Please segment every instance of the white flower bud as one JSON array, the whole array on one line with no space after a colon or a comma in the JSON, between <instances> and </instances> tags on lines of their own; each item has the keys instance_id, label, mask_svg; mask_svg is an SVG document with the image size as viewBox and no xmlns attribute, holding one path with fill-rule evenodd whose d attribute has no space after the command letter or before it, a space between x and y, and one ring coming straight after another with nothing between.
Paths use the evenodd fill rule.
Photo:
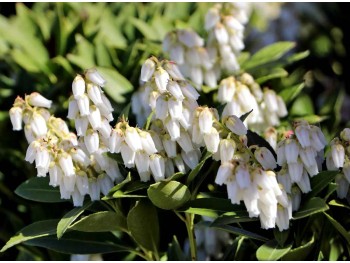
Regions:
<instances>
[{"instance_id":1,"label":"white flower bud","mask_svg":"<svg viewBox=\"0 0 350 263\"><path fill-rule=\"evenodd\" d=\"M292 205L293 211L298 211L300 206L301 200L301 192L299 188L300 187L295 186L293 187L292 188Z\"/></svg>"},{"instance_id":2,"label":"white flower bud","mask_svg":"<svg viewBox=\"0 0 350 263\"><path fill-rule=\"evenodd\" d=\"M128 127L125 132L125 141L132 150L136 152L142 149L142 145L141 141L140 136L136 128L132 127Z\"/></svg>"},{"instance_id":3,"label":"white flower bud","mask_svg":"<svg viewBox=\"0 0 350 263\"><path fill-rule=\"evenodd\" d=\"M214 30L215 37L217 41L220 45L224 45L228 43L229 37L228 33L226 29L223 24L219 23L217 23Z\"/></svg>"},{"instance_id":4,"label":"white flower bud","mask_svg":"<svg viewBox=\"0 0 350 263\"><path fill-rule=\"evenodd\" d=\"M178 36L179 41L189 48L197 46L203 46L204 42L204 41L196 32L183 29L185 30L178 30L177 34Z\"/></svg>"},{"instance_id":5,"label":"white flower bud","mask_svg":"<svg viewBox=\"0 0 350 263\"><path fill-rule=\"evenodd\" d=\"M345 128L342 132L341 130L340 137L341 139L345 141L350 141L350 128Z\"/></svg>"},{"instance_id":6,"label":"white flower bud","mask_svg":"<svg viewBox=\"0 0 350 263\"><path fill-rule=\"evenodd\" d=\"M100 175L97 180L98 184L99 184L100 190L103 195L107 195L108 194L110 189L113 187L113 183L109 177L103 174L102 176Z\"/></svg>"},{"instance_id":7,"label":"white flower bud","mask_svg":"<svg viewBox=\"0 0 350 263\"><path fill-rule=\"evenodd\" d=\"M142 145L142 149L146 151L149 155L157 152L157 150L155 146L155 144L151 136L148 132L144 131L140 131L139 136L140 134L141 143Z\"/></svg>"},{"instance_id":8,"label":"white flower bud","mask_svg":"<svg viewBox=\"0 0 350 263\"><path fill-rule=\"evenodd\" d=\"M35 137L31 127L28 123L26 126L25 124L24 130L25 136L28 143L30 143L34 141L35 141L36 138Z\"/></svg>"},{"instance_id":9,"label":"white flower bud","mask_svg":"<svg viewBox=\"0 0 350 263\"><path fill-rule=\"evenodd\" d=\"M42 137L46 135L48 130L47 127L45 119L39 114L35 112L33 114L33 118L31 124L31 128L34 133L36 136L37 137Z\"/></svg>"},{"instance_id":10,"label":"white flower bud","mask_svg":"<svg viewBox=\"0 0 350 263\"><path fill-rule=\"evenodd\" d=\"M77 133L78 136L85 136L86 132L88 127L89 121L87 117L77 117L75 120L75 126Z\"/></svg>"},{"instance_id":11,"label":"white flower bud","mask_svg":"<svg viewBox=\"0 0 350 263\"><path fill-rule=\"evenodd\" d=\"M84 94L77 98L77 102L81 117L82 116L86 116L90 114L89 107L89 99L87 95L85 94Z\"/></svg>"},{"instance_id":12,"label":"white flower bud","mask_svg":"<svg viewBox=\"0 0 350 263\"><path fill-rule=\"evenodd\" d=\"M96 179L91 179L93 180L89 180L89 193L91 200L91 201L95 201L100 199L100 187Z\"/></svg>"},{"instance_id":13,"label":"white flower bud","mask_svg":"<svg viewBox=\"0 0 350 263\"><path fill-rule=\"evenodd\" d=\"M125 167L129 168L133 168L135 165L135 151L133 151L124 141L121 145L121 149L120 150Z\"/></svg>"},{"instance_id":14,"label":"white flower bud","mask_svg":"<svg viewBox=\"0 0 350 263\"><path fill-rule=\"evenodd\" d=\"M90 124L93 129L96 130L101 127L101 115L99 110L96 106L92 105L89 110L90 112L91 113L87 116Z\"/></svg>"},{"instance_id":15,"label":"white flower bud","mask_svg":"<svg viewBox=\"0 0 350 263\"><path fill-rule=\"evenodd\" d=\"M204 83L208 86L212 88L216 87L217 85L217 78L215 73L213 69L209 69L211 70L206 70L204 73Z\"/></svg>"},{"instance_id":16,"label":"white flower bud","mask_svg":"<svg viewBox=\"0 0 350 263\"><path fill-rule=\"evenodd\" d=\"M86 173L80 170L76 176L76 186L78 190L81 195L85 195L89 193L89 183L88 178Z\"/></svg>"},{"instance_id":17,"label":"white flower bud","mask_svg":"<svg viewBox=\"0 0 350 263\"><path fill-rule=\"evenodd\" d=\"M165 120L168 115L168 102L165 97L166 96L159 96L156 101L155 113L156 117L157 118L161 120Z\"/></svg>"},{"instance_id":18,"label":"white flower bud","mask_svg":"<svg viewBox=\"0 0 350 263\"><path fill-rule=\"evenodd\" d=\"M218 151L218 149L220 141L220 137L218 132L213 126L210 133L207 133L203 135L204 141L208 151L214 153Z\"/></svg>"},{"instance_id":19,"label":"white flower bud","mask_svg":"<svg viewBox=\"0 0 350 263\"><path fill-rule=\"evenodd\" d=\"M222 162L222 163L219 168L216 176L215 183L219 185L221 185L226 182L229 177L233 174L234 166L232 163L226 162Z\"/></svg>"},{"instance_id":20,"label":"white flower bud","mask_svg":"<svg viewBox=\"0 0 350 263\"><path fill-rule=\"evenodd\" d=\"M173 163L172 159L168 158L166 158L165 165L165 177L168 178L174 174L175 172L174 164Z\"/></svg>"},{"instance_id":21,"label":"white flower bud","mask_svg":"<svg viewBox=\"0 0 350 263\"><path fill-rule=\"evenodd\" d=\"M85 93L85 82L81 75L77 75L74 80L72 84L72 90L74 97L75 98L77 99Z\"/></svg>"},{"instance_id":22,"label":"white flower bud","mask_svg":"<svg viewBox=\"0 0 350 263\"><path fill-rule=\"evenodd\" d=\"M41 146L39 142L37 141L32 141L29 145L26 152L25 160L28 162L33 163L36 158L37 153L39 150Z\"/></svg>"},{"instance_id":23,"label":"white flower bud","mask_svg":"<svg viewBox=\"0 0 350 263\"><path fill-rule=\"evenodd\" d=\"M179 120L182 116L182 102L174 99L169 99L168 104L168 110L170 115L173 120Z\"/></svg>"},{"instance_id":24,"label":"white flower bud","mask_svg":"<svg viewBox=\"0 0 350 263\"><path fill-rule=\"evenodd\" d=\"M87 89L88 97L92 100L95 105L98 105L103 104L102 98L101 94L102 94L101 88L94 84L90 83L87 85Z\"/></svg>"},{"instance_id":25,"label":"white flower bud","mask_svg":"<svg viewBox=\"0 0 350 263\"><path fill-rule=\"evenodd\" d=\"M50 157L49 153L47 149L43 147L40 147L39 149L38 147L35 158L36 168L43 168L48 171L49 169L50 161ZM46 174L46 173L42 175L45 176Z\"/></svg>"},{"instance_id":26,"label":"white flower bud","mask_svg":"<svg viewBox=\"0 0 350 263\"><path fill-rule=\"evenodd\" d=\"M158 89L160 93L165 93L163 92L167 91L167 86L169 79L170 78L168 73L163 68L159 67L154 74L155 78L155 82Z\"/></svg>"},{"instance_id":27,"label":"white flower bud","mask_svg":"<svg viewBox=\"0 0 350 263\"><path fill-rule=\"evenodd\" d=\"M277 112L279 117L284 117L288 115L288 111L286 107L285 103L281 97L277 95L276 98L277 100L278 110Z\"/></svg>"},{"instance_id":28,"label":"white flower bud","mask_svg":"<svg viewBox=\"0 0 350 263\"><path fill-rule=\"evenodd\" d=\"M194 86L200 86L196 88L200 90L200 87L203 83L203 74L202 69L198 66L194 67L191 67L189 72L190 78L196 85Z\"/></svg>"},{"instance_id":29,"label":"white flower bud","mask_svg":"<svg viewBox=\"0 0 350 263\"><path fill-rule=\"evenodd\" d=\"M68 119L72 119L72 120L76 118L77 117L79 112L79 108L76 100L75 99L71 99L72 97L69 100L68 113L67 117Z\"/></svg>"},{"instance_id":30,"label":"white flower bud","mask_svg":"<svg viewBox=\"0 0 350 263\"><path fill-rule=\"evenodd\" d=\"M176 81L169 81L167 87L168 91L177 99L175 100L181 101L185 98L184 97L183 95L180 87Z\"/></svg>"},{"instance_id":31,"label":"white flower bud","mask_svg":"<svg viewBox=\"0 0 350 263\"><path fill-rule=\"evenodd\" d=\"M228 198L230 199L232 204L240 204L240 199L241 201L243 196L243 192L241 189L240 190L236 181L230 181L226 183L227 187Z\"/></svg>"},{"instance_id":32,"label":"white flower bud","mask_svg":"<svg viewBox=\"0 0 350 263\"><path fill-rule=\"evenodd\" d=\"M349 183L344 177L342 174L338 174L335 178L335 181L337 185L337 190L336 188L338 198L342 199L346 197L349 190Z\"/></svg>"},{"instance_id":33,"label":"white flower bud","mask_svg":"<svg viewBox=\"0 0 350 263\"><path fill-rule=\"evenodd\" d=\"M293 163L297 162L298 155L299 153L299 147L297 143L294 139L289 139L288 137L285 142L285 155L287 163Z\"/></svg>"},{"instance_id":34,"label":"white flower bud","mask_svg":"<svg viewBox=\"0 0 350 263\"><path fill-rule=\"evenodd\" d=\"M293 183L295 182L299 182L301 179L303 172L303 167L302 163L298 162L294 162L296 163L288 163L288 172L291 178L291 182Z\"/></svg>"},{"instance_id":35,"label":"white flower bud","mask_svg":"<svg viewBox=\"0 0 350 263\"><path fill-rule=\"evenodd\" d=\"M190 84L186 83L182 84L180 84L180 87L183 94L186 98L193 100L197 100L200 95L199 94L196 89L191 86Z\"/></svg>"},{"instance_id":36,"label":"white flower bud","mask_svg":"<svg viewBox=\"0 0 350 263\"><path fill-rule=\"evenodd\" d=\"M91 163L91 162L88 156L83 150L79 148L74 148L71 155L73 160L78 163L82 166L84 167L88 167Z\"/></svg>"},{"instance_id":37,"label":"white flower bud","mask_svg":"<svg viewBox=\"0 0 350 263\"><path fill-rule=\"evenodd\" d=\"M98 130L103 137L107 139L109 138L111 134L112 128L110 125L108 120L103 118L103 119L99 128L98 129Z\"/></svg>"},{"instance_id":38,"label":"white flower bud","mask_svg":"<svg viewBox=\"0 0 350 263\"><path fill-rule=\"evenodd\" d=\"M295 134L298 139L299 142L303 148L305 148L311 146L309 130L309 129L310 128L305 125L300 125L295 128Z\"/></svg>"},{"instance_id":39,"label":"white flower bud","mask_svg":"<svg viewBox=\"0 0 350 263\"><path fill-rule=\"evenodd\" d=\"M135 157L135 161L136 167L139 173L142 173L149 172L150 159L148 154L143 151L140 151L136 153Z\"/></svg>"},{"instance_id":40,"label":"white flower bud","mask_svg":"<svg viewBox=\"0 0 350 263\"><path fill-rule=\"evenodd\" d=\"M277 210L276 224L279 229L279 231L287 230L289 227L289 215L288 208L284 208L284 207L279 206L278 205Z\"/></svg>"},{"instance_id":41,"label":"white flower bud","mask_svg":"<svg viewBox=\"0 0 350 263\"><path fill-rule=\"evenodd\" d=\"M12 107L9 112L10 118L14 132L15 131L23 130L22 129L23 110L19 107Z\"/></svg>"},{"instance_id":42,"label":"white flower bud","mask_svg":"<svg viewBox=\"0 0 350 263\"><path fill-rule=\"evenodd\" d=\"M199 119L198 121L200 130L202 134L210 133L213 123L213 117L212 113L209 108L206 107L201 111L199 115Z\"/></svg>"},{"instance_id":43,"label":"white flower bud","mask_svg":"<svg viewBox=\"0 0 350 263\"><path fill-rule=\"evenodd\" d=\"M345 177L350 184L350 161L347 157L346 159L343 167L343 172Z\"/></svg>"},{"instance_id":44,"label":"white flower bud","mask_svg":"<svg viewBox=\"0 0 350 263\"><path fill-rule=\"evenodd\" d=\"M173 158L176 157L177 153L176 152L176 141L171 140L170 136L167 134L165 134L162 139L163 146L166 153L169 158Z\"/></svg>"},{"instance_id":45,"label":"white flower bud","mask_svg":"<svg viewBox=\"0 0 350 263\"><path fill-rule=\"evenodd\" d=\"M141 68L141 71L140 80L146 82L150 80L155 70L155 62L151 59L147 59L144 63Z\"/></svg>"},{"instance_id":46,"label":"white flower bud","mask_svg":"<svg viewBox=\"0 0 350 263\"><path fill-rule=\"evenodd\" d=\"M326 146L327 142L324 135L319 127L312 125L310 127L311 132L310 130L311 143L312 147L317 151L321 151Z\"/></svg>"},{"instance_id":47,"label":"white flower bud","mask_svg":"<svg viewBox=\"0 0 350 263\"><path fill-rule=\"evenodd\" d=\"M190 169L194 169L198 164L199 162L199 158L197 153L196 150L191 151L187 153L186 152L182 150L181 153L181 155L185 163Z\"/></svg>"},{"instance_id":48,"label":"white flower bud","mask_svg":"<svg viewBox=\"0 0 350 263\"><path fill-rule=\"evenodd\" d=\"M259 147L254 153L254 155L257 160L262 166L265 170L272 170L276 168L277 166L276 161L272 153L265 147Z\"/></svg>"},{"instance_id":49,"label":"white flower bud","mask_svg":"<svg viewBox=\"0 0 350 263\"><path fill-rule=\"evenodd\" d=\"M276 151L277 157L277 164L281 166L286 162L285 147L285 140L280 141L277 145L277 149Z\"/></svg>"},{"instance_id":50,"label":"white flower bud","mask_svg":"<svg viewBox=\"0 0 350 263\"><path fill-rule=\"evenodd\" d=\"M258 206L258 199L259 197L258 192L255 186L250 185L250 187L246 188L243 193L243 200L248 212L249 212L249 217L255 217L259 216L260 212Z\"/></svg>"},{"instance_id":51,"label":"white flower bud","mask_svg":"<svg viewBox=\"0 0 350 263\"><path fill-rule=\"evenodd\" d=\"M240 163L242 164L239 164L235 171L237 184L238 184L239 188L244 189L250 187L251 183L250 174L247 165L244 163Z\"/></svg>"},{"instance_id":52,"label":"white flower bud","mask_svg":"<svg viewBox=\"0 0 350 263\"><path fill-rule=\"evenodd\" d=\"M87 149L90 154L91 154L97 151L99 147L99 137L97 132L90 129L88 131L87 129L86 135L84 138L84 142Z\"/></svg>"},{"instance_id":53,"label":"white flower bud","mask_svg":"<svg viewBox=\"0 0 350 263\"><path fill-rule=\"evenodd\" d=\"M311 189L309 177L306 171L307 170L304 170L300 180L296 182L300 189L301 189L302 193L307 193L311 191Z\"/></svg>"},{"instance_id":54,"label":"white flower bud","mask_svg":"<svg viewBox=\"0 0 350 263\"><path fill-rule=\"evenodd\" d=\"M101 87L104 87L106 83L106 81L95 68L93 68L86 71L85 74L86 79L87 79L93 83Z\"/></svg>"},{"instance_id":55,"label":"white flower bud","mask_svg":"<svg viewBox=\"0 0 350 263\"><path fill-rule=\"evenodd\" d=\"M277 176L277 179L280 184L282 184L283 187L287 193L291 193L291 189L292 185L291 179L289 175L285 169L280 170Z\"/></svg>"},{"instance_id":56,"label":"white flower bud","mask_svg":"<svg viewBox=\"0 0 350 263\"><path fill-rule=\"evenodd\" d=\"M300 149L299 153L302 161L306 167L310 167L316 165L317 167L317 163L315 158L317 154L315 150L311 147L308 147L304 149Z\"/></svg>"},{"instance_id":57,"label":"white flower bud","mask_svg":"<svg viewBox=\"0 0 350 263\"><path fill-rule=\"evenodd\" d=\"M50 108L52 103L52 101L47 99L40 94L36 92L34 92L29 95L29 99L28 101L32 106L39 107Z\"/></svg>"},{"instance_id":58,"label":"white flower bud","mask_svg":"<svg viewBox=\"0 0 350 263\"><path fill-rule=\"evenodd\" d=\"M180 126L178 121L176 120L170 119L166 121L165 126L171 138L171 140L175 140L179 138L180 136Z\"/></svg>"},{"instance_id":59,"label":"white flower bud","mask_svg":"<svg viewBox=\"0 0 350 263\"><path fill-rule=\"evenodd\" d=\"M184 76L182 74L176 64L170 61L171 62L167 62L164 66L164 69L168 72L173 79L174 80L185 80Z\"/></svg>"},{"instance_id":60,"label":"white flower bud","mask_svg":"<svg viewBox=\"0 0 350 263\"><path fill-rule=\"evenodd\" d=\"M331 145L331 151L332 157L335 167L339 168L342 167L343 167L345 154L345 150L343 146L339 143L334 143L336 144Z\"/></svg>"},{"instance_id":61,"label":"white flower bud","mask_svg":"<svg viewBox=\"0 0 350 263\"><path fill-rule=\"evenodd\" d=\"M182 173L186 173L186 167L184 162L180 154L179 154L173 159L176 167L177 167L178 171Z\"/></svg>"},{"instance_id":62,"label":"white flower bud","mask_svg":"<svg viewBox=\"0 0 350 263\"><path fill-rule=\"evenodd\" d=\"M221 140L219 145L220 147L220 159L222 163L228 162L228 161L232 160L235 152L236 147L236 143L233 140L229 139L225 139Z\"/></svg>"},{"instance_id":63,"label":"white flower bud","mask_svg":"<svg viewBox=\"0 0 350 263\"><path fill-rule=\"evenodd\" d=\"M53 186L54 187L59 186L61 183L62 177L64 176L62 171L60 167L56 164L49 168L49 174L50 178L49 185Z\"/></svg>"},{"instance_id":64,"label":"white flower bud","mask_svg":"<svg viewBox=\"0 0 350 263\"><path fill-rule=\"evenodd\" d=\"M84 199L84 195L81 195L79 191L76 191L72 192L72 198L74 207L81 207L83 205Z\"/></svg>"},{"instance_id":65,"label":"white flower bud","mask_svg":"<svg viewBox=\"0 0 350 263\"><path fill-rule=\"evenodd\" d=\"M229 130L230 130L234 133L238 135L246 135L247 133L247 129L243 123L237 116L233 115L231 115L226 119L225 124Z\"/></svg>"},{"instance_id":66,"label":"white flower bud","mask_svg":"<svg viewBox=\"0 0 350 263\"><path fill-rule=\"evenodd\" d=\"M207 31L213 28L220 20L220 15L218 9L214 8L210 8L206 14L205 19L205 28Z\"/></svg>"},{"instance_id":67,"label":"white flower bud","mask_svg":"<svg viewBox=\"0 0 350 263\"><path fill-rule=\"evenodd\" d=\"M164 158L157 154L154 154L150 156L150 168L152 172L154 178L156 182L161 180L165 178L165 163Z\"/></svg>"},{"instance_id":68,"label":"white flower bud","mask_svg":"<svg viewBox=\"0 0 350 263\"><path fill-rule=\"evenodd\" d=\"M172 61L174 61L179 64L183 64L185 62L184 58L184 54L185 52L183 46L179 44L175 44L174 46L173 44L169 52L170 53L170 57Z\"/></svg>"},{"instance_id":69,"label":"white flower bud","mask_svg":"<svg viewBox=\"0 0 350 263\"><path fill-rule=\"evenodd\" d=\"M188 132L181 130L180 135L180 137L176 140L177 142L180 146L186 153L192 151L194 149L191 141L190 134L189 136ZM171 157L170 155L169 157Z\"/></svg>"},{"instance_id":70,"label":"white flower bud","mask_svg":"<svg viewBox=\"0 0 350 263\"><path fill-rule=\"evenodd\" d=\"M65 153L60 156L59 161L60 166L65 176L70 177L75 175L75 172L73 164L72 158L69 154Z\"/></svg>"}]
</instances>

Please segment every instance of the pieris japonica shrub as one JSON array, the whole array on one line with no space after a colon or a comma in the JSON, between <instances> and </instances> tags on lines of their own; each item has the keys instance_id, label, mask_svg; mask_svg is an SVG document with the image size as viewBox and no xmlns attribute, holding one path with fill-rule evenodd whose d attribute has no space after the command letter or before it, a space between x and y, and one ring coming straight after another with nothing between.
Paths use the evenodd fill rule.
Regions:
<instances>
[{"instance_id":1,"label":"pieris japonica shrub","mask_svg":"<svg viewBox=\"0 0 350 263\"><path fill-rule=\"evenodd\" d=\"M18 94L9 110L9 117L14 133L21 133L26 141L23 158L36 175L21 183L15 191L17 195L34 203L47 203L55 216L40 217L6 239L1 253L14 246L38 255L35 246L70 255L72 260L107 259L130 260L279 260L349 259L350 239L347 218L339 222L339 215L347 215L349 207L347 203L350 181L350 128L340 129L337 137L331 138L323 132L322 117L313 114L302 117L292 117L289 111L304 105L294 103L303 93L302 78L292 86L284 85L289 65L306 57L308 52L294 53L294 42L276 42L252 54L245 50L244 35L254 8L254 4L236 3L205 4L197 14L202 30L182 26L169 27L160 40L153 38L152 49L138 61L134 74L110 74L112 69L98 66L110 51L101 38L96 46L100 55L105 52L96 65L86 64L70 53L70 61L77 61L85 70L76 72L63 89L67 93L58 101L47 92L34 91L24 95ZM127 103L120 98L121 91L112 92L126 83L135 83ZM135 19L133 23L142 33L151 31L148 24ZM56 82L56 75L47 74L51 82ZM57 58L61 65L72 70L68 64ZM58 109L60 102L65 105L65 113ZM127 54L130 60L135 58L132 50ZM116 51L110 58L118 60ZM66 205L60 211L60 202ZM83 52L94 52L89 48ZM103 23L106 27L111 20Z\"/></svg>"}]
</instances>

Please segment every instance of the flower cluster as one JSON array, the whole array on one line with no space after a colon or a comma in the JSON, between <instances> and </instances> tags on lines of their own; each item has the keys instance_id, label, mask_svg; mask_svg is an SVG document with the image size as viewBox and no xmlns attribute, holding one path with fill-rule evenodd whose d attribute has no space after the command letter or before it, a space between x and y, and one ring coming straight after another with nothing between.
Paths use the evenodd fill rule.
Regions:
<instances>
[{"instance_id":1,"label":"flower cluster","mask_svg":"<svg viewBox=\"0 0 350 263\"><path fill-rule=\"evenodd\" d=\"M222 115L225 116L235 115L240 116L245 113L253 110L247 118L245 122L250 129L261 131L269 127L280 125L280 117L285 117L288 113L283 99L272 90L267 88L261 89L260 85L254 81L253 77L247 73L244 73L236 78L231 76L222 80L219 85L218 94L218 101L222 103L226 103Z\"/></svg>"},{"instance_id":2,"label":"flower cluster","mask_svg":"<svg viewBox=\"0 0 350 263\"><path fill-rule=\"evenodd\" d=\"M298 191L292 188L292 186L295 182L300 189L304 193L311 191L309 176L315 176L321 169L322 163L324 159L323 154L323 150L326 144L325 138L320 128L314 125L310 125L305 121L298 121L294 123L293 133L286 138L280 141L277 146L277 163L281 166L281 170L278 173L278 181L283 185L287 192L293 195L293 192L297 194L296 200L300 199ZM297 206L293 206L293 210L298 210L299 206L298 202L292 202Z\"/></svg>"},{"instance_id":3,"label":"flower cluster","mask_svg":"<svg viewBox=\"0 0 350 263\"><path fill-rule=\"evenodd\" d=\"M350 147L349 149L350 141L350 128L345 128L340 134L340 136L333 139L330 143L330 150L327 155L326 159L326 163L328 170L337 171L341 168L338 175L336 177L337 190L337 194L339 198L346 198L347 194L349 190L350 178Z\"/></svg>"}]
</instances>

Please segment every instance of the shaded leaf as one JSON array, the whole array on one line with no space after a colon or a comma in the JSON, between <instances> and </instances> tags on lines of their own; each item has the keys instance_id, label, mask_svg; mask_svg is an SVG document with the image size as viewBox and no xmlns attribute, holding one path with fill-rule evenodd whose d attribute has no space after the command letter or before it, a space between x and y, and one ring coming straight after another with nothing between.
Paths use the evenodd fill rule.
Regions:
<instances>
[{"instance_id":1,"label":"shaded leaf","mask_svg":"<svg viewBox=\"0 0 350 263\"><path fill-rule=\"evenodd\" d=\"M160 182L153 184L148 188L147 193L149 198L154 205L160 208L167 210L175 209L181 206L189 200L191 196L190 192L186 186L176 181L170 181L166 182Z\"/></svg>"},{"instance_id":2,"label":"shaded leaf","mask_svg":"<svg viewBox=\"0 0 350 263\"><path fill-rule=\"evenodd\" d=\"M293 214L293 219L295 220L310 216L311 215L318 213L323 212L329 209L329 208L323 199L317 197L313 197L304 204L298 211Z\"/></svg>"},{"instance_id":3,"label":"shaded leaf","mask_svg":"<svg viewBox=\"0 0 350 263\"><path fill-rule=\"evenodd\" d=\"M312 251L313 248L315 244L315 240L313 235L311 239L311 240L304 244L296 248L291 249L288 253L283 256L282 260L291 261L298 261L305 260Z\"/></svg>"},{"instance_id":4,"label":"shaded leaf","mask_svg":"<svg viewBox=\"0 0 350 263\"><path fill-rule=\"evenodd\" d=\"M303 94L297 98L292 105L290 111L289 109L289 114L293 116L303 116L314 115L314 111L312 99L308 95L304 94Z\"/></svg>"},{"instance_id":5,"label":"shaded leaf","mask_svg":"<svg viewBox=\"0 0 350 263\"><path fill-rule=\"evenodd\" d=\"M327 204L334 206L336 206L348 209L350 210L350 206L346 205L342 203L338 200L332 200Z\"/></svg>"},{"instance_id":6,"label":"shaded leaf","mask_svg":"<svg viewBox=\"0 0 350 263\"><path fill-rule=\"evenodd\" d=\"M256 83L261 84L267 81L272 79L285 77L288 76L288 72L282 68L273 68L268 74L261 77L256 78L255 82L258 82Z\"/></svg>"},{"instance_id":7,"label":"shaded leaf","mask_svg":"<svg viewBox=\"0 0 350 263\"><path fill-rule=\"evenodd\" d=\"M227 212L217 218L213 221L212 225L223 225L235 223L246 222L255 221L259 220L258 217L249 217L249 215L247 211L245 210L239 210L235 211Z\"/></svg>"},{"instance_id":8,"label":"shaded leaf","mask_svg":"<svg viewBox=\"0 0 350 263\"><path fill-rule=\"evenodd\" d=\"M324 213L324 214L331 223L339 232L346 240L349 245L350 243L350 235L346 229L336 220L328 214L326 213Z\"/></svg>"},{"instance_id":9,"label":"shaded leaf","mask_svg":"<svg viewBox=\"0 0 350 263\"><path fill-rule=\"evenodd\" d=\"M198 165L192 170L188 176L186 181L186 185L187 185L194 180L194 179L200 171L202 168L207 159L211 157L213 153L207 152L206 153L202 158Z\"/></svg>"},{"instance_id":10,"label":"shaded leaf","mask_svg":"<svg viewBox=\"0 0 350 263\"><path fill-rule=\"evenodd\" d=\"M306 198L311 198L317 196L322 190L328 186L330 182L332 182L338 173L338 171L322 171L315 176L310 179L310 182L312 191L306 195Z\"/></svg>"},{"instance_id":11,"label":"shaded leaf","mask_svg":"<svg viewBox=\"0 0 350 263\"><path fill-rule=\"evenodd\" d=\"M259 247L257 251L256 250L256 255L258 260L264 260L272 261L277 260L284 256L285 255L291 250L292 246L291 244L281 248L275 240L271 240Z\"/></svg>"},{"instance_id":12,"label":"shaded leaf","mask_svg":"<svg viewBox=\"0 0 350 263\"><path fill-rule=\"evenodd\" d=\"M240 228L227 225L215 225L210 227L215 229L222 230L226 232L241 236L244 236L249 238L259 240L265 242L269 240L267 238L255 233L245 230Z\"/></svg>"},{"instance_id":13,"label":"shaded leaf","mask_svg":"<svg viewBox=\"0 0 350 263\"><path fill-rule=\"evenodd\" d=\"M167 252L167 260L172 261L184 261L189 260L184 253L178 241L176 236L174 234L173 239L171 245L170 243Z\"/></svg>"},{"instance_id":14,"label":"shaded leaf","mask_svg":"<svg viewBox=\"0 0 350 263\"><path fill-rule=\"evenodd\" d=\"M277 160L277 155L276 153L269 143L262 137L255 132L248 130L247 133L248 142L247 143L248 147L252 145L257 145L260 147L266 147L273 155L276 160Z\"/></svg>"},{"instance_id":15,"label":"shaded leaf","mask_svg":"<svg viewBox=\"0 0 350 263\"><path fill-rule=\"evenodd\" d=\"M61 199L60 194L59 188L55 188L51 186L49 186L49 179L46 177L34 177L29 179L23 183L19 186L16 188L15 193L23 198L30 200L39 202L50 203L66 202L69 201L65 199Z\"/></svg>"},{"instance_id":16,"label":"shaded leaf","mask_svg":"<svg viewBox=\"0 0 350 263\"><path fill-rule=\"evenodd\" d=\"M290 103L293 100L298 96L305 86L305 84L303 83L301 83L288 88L284 88L278 95L282 97L286 104Z\"/></svg>"},{"instance_id":17,"label":"shaded leaf","mask_svg":"<svg viewBox=\"0 0 350 263\"><path fill-rule=\"evenodd\" d=\"M141 20L134 17L130 17L129 20L129 22L135 26L142 34L146 39L157 41L158 40L162 40L159 35L157 31L145 22Z\"/></svg>"}]
</instances>

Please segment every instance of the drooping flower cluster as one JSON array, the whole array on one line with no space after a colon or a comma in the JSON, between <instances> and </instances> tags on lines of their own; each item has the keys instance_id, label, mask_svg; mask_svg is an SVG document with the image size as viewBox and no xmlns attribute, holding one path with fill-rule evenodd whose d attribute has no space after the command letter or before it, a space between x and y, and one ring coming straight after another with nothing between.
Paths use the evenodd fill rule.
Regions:
<instances>
[{"instance_id":1,"label":"drooping flower cluster","mask_svg":"<svg viewBox=\"0 0 350 263\"><path fill-rule=\"evenodd\" d=\"M238 71L240 67L237 60L237 56L244 47L243 36L244 38L244 24L249 20L243 3L225 3L223 4L215 4L207 13L205 19L205 28L208 32L208 41L207 45L208 53L212 54L216 54L217 58L215 67L221 68L231 73Z\"/></svg>"},{"instance_id":2,"label":"drooping flower cluster","mask_svg":"<svg viewBox=\"0 0 350 263\"><path fill-rule=\"evenodd\" d=\"M320 128L314 125L310 125L305 121L296 121L293 128L294 133L289 136L278 143L276 153L277 151L277 163L281 166L281 170L278 173L278 180L284 187L289 194L293 192L292 186L295 182L300 189L304 193L311 191L309 176L315 176L321 170L321 166L324 159L323 154L323 150L326 144L325 138ZM293 206L293 210L298 210L299 206L295 201L296 206ZM293 190L297 193L297 190ZM301 199L298 196L297 199Z\"/></svg>"},{"instance_id":3,"label":"drooping flower cluster","mask_svg":"<svg viewBox=\"0 0 350 263\"><path fill-rule=\"evenodd\" d=\"M224 122L227 127L230 131L226 139L220 140L220 154L215 158L222 161L216 177L215 182L219 185L225 184L227 187L228 196L233 204L238 204L243 201L249 213L250 217L259 217L263 229L274 228L276 224L281 231L289 228L289 220L292 216L292 206L291 201L283 187L278 184L275 173L273 171L276 166L276 160L270 151L266 148L257 146L249 148L247 146L247 139L246 135L247 130L241 120L235 116L230 116L228 121ZM253 155L253 149L255 150Z\"/></svg>"},{"instance_id":4,"label":"drooping flower cluster","mask_svg":"<svg viewBox=\"0 0 350 263\"><path fill-rule=\"evenodd\" d=\"M280 117L285 117L288 113L283 99L272 90L267 88L261 89L260 85L254 81L253 77L247 73L243 73L242 75L236 78L232 76L224 79L220 82L218 92L218 101L226 104L222 113L223 117L233 115L240 116L245 113L253 110L247 118L245 122L250 129L262 131L269 127L280 125Z\"/></svg>"},{"instance_id":5,"label":"drooping flower cluster","mask_svg":"<svg viewBox=\"0 0 350 263\"><path fill-rule=\"evenodd\" d=\"M337 190L337 194L339 198L346 198L347 194L349 190L350 180L350 128L345 128L340 134L340 136L333 139L330 143L330 150L327 155L326 159L326 163L328 170L335 171L339 171L339 173L336 177Z\"/></svg>"}]
</instances>

